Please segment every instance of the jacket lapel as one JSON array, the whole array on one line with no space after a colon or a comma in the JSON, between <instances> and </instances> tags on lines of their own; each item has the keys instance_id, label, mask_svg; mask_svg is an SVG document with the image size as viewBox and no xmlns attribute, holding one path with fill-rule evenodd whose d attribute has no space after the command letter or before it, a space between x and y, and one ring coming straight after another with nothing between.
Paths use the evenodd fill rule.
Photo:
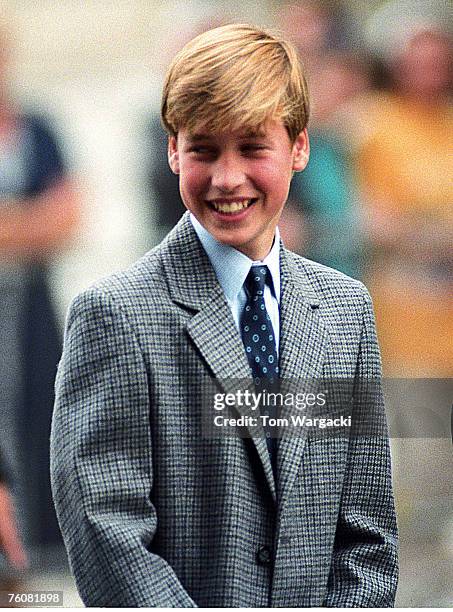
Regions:
<instances>
[{"instance_id":1,"label":"jacket lapel","mask_svg":"<svg viewBox=\"0 0 453 612\"><path fill-rule=\"evenodd\" d=\"M239 383L245 385L251 373L241 338L237 329L229 306L207 255L197 237L187 213L162 245L162 259L169 285L170 293L173 301L186 308L195 311L187 326L187 332L199 351L207 366L226 393L237 391ZM276 500L276 489L271 465L262 427L247 427L261 460L272 495ZM237 411L245 416L253 416L252 412L245 407L237 407Z\"/></svg>"},{"instance_id":2,"label":"jacket lapel","mask_svg":"<svg viewBox=\"0 0 453 612\"><path fill-rule=\"evenodd\" d=\"M283 389L296 392L299 384L299 392L306 382L315 383L321 379L326 350L329 340L328 331L319 314L319 300L314 291L307 274L300 261L290 252L282 248L280 261L282 285L281 295L280 330L280 378L285 380ZM277 461L278 485L278 500L281 512L289 497L300 466L306 439L306 428L299 428L302 430L292 434L288 429L284 429L279 444Z\"/></svg>"}]
</instances>

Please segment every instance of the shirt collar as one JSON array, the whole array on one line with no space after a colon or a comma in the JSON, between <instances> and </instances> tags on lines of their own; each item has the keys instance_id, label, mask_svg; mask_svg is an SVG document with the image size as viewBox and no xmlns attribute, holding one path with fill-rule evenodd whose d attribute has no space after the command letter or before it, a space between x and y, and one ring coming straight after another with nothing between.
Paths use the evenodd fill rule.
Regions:
<instances>
[{"instance_id":1,"label":"shirt collar","mask_svg":"<svg viewBox=\"0 0 453 612\"><path fill-rule=\"evenodd\" d=\"M267 265L272 277L274 291L276 299L280 304L280 235L277 227L274 242L270 252L262 261L254 261L233 247L218 242L199 222L191 212L190 220L208 256L216 274L218 280L224 292L228 302L233 302L238 296L252 265ZM230 273L234 270L235 274Z\"/></svg>"}]
</instances>

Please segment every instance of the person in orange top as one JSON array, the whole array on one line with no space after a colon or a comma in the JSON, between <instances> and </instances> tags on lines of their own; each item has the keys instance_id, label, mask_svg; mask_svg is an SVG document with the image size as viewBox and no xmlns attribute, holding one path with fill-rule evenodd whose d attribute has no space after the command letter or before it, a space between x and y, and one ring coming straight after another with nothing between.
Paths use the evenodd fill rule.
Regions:
<instances>
[{"instance_id":1,"label":"person in orange top","mask_svg":"<svg viewBox=\"0 0 453 612\"><path fill-rule=\"evenodd\" d=\"M450 101L452 44L448 35L436 27L425 25L406 32L405 41L393 58L390 66L393 84L391 91L376 94L364 104L364 128L358 150L357 165L359 176L367 201L366 216L372 249L371 265L368 272L370 289L374 299L385 372L389 375L438 377L451 376L453 369L453 308L451 299L453 254L451 247L453 243L453 157L451 151L453 140L453 109Z\"/></svg>"}]
</instances>

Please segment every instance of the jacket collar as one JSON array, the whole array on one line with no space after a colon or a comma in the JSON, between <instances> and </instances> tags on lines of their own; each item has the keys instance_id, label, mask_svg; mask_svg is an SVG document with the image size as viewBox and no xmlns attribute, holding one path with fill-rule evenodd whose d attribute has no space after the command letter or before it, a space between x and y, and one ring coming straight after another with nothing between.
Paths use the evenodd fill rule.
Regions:
<instances>
[{"instance_id":1,"label":"jacket collar","mask_svg":"<svg viewBox=\"0 0 453 612\"><path fill-rule=\"evenodd\" d=\"M213 293L217 295L220 287L215 273L207 255L190 221L187 211L180 221L161 244L162 259L169 285L170 294L174 302L196 311L202 309ZM307 274L296 262L296 257L280 243L281 295L286 291L296 292L297 299L311 307L316 308L319 304L319 299L310 282Z\"/></svg>"}]
</instances>

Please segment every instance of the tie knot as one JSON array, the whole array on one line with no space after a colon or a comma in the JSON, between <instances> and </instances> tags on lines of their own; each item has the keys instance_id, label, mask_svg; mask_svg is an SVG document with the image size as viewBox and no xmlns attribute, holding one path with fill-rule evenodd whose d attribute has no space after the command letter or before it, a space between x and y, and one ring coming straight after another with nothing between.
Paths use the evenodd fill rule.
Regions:
<instances>
[{"instance_id":1,"label":"tie knot","mask_svg":"<svg viewBox=\"0 0 453 612\"><path fill-rule=\"evenodd\" d=\"M260 296L264 295L264 288L267 281L268 283L269 270L266 265L252 266L246 278L245 285L247 290L251 297Z\"/></svg>"}]
</instances>

